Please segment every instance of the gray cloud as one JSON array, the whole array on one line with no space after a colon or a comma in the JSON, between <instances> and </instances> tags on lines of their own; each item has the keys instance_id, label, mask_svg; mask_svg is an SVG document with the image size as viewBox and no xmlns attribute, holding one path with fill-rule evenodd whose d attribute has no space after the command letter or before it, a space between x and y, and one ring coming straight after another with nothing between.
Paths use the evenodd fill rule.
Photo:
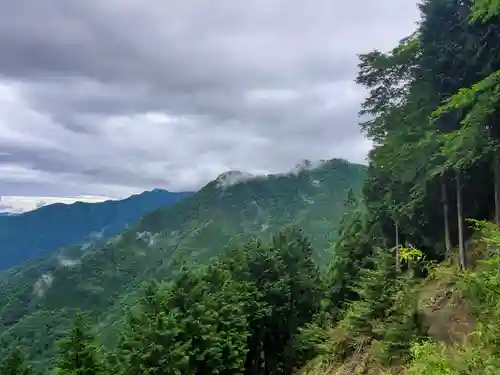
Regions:
<instances>
[{"instance_id":1,"label":"gray cloud","mask_svg":"<svg viewBox=\"0 0 500 375\"><path fill-rule=\"evenodd\" d=\"M227 169L237 169L251 172L276 172L292 167L298 160L342 157L356 161L362 161L369 146L359 133L356 115L364 92L352 82L356 72L356 55L377 48L386 49L411 32L418 17L415 0L383 0L376 2L356 2L260 0L248 1L219 0L215 3L195 0L169 2L129 0L38 0L3 0L0 4L0 176L0 193L4 195L66 195L89 194L117 196L148 188L165 187L174 190L196 188Z\"/></svg>"},{"instance_id":2,"label":"gray cloud","mask_svg":"<svg viewBox=\"0 0 500 375\"><path fill-rule=\"evenodd\" d=\"M48 204L46 201L42 200L40 202L39 200L36 204L36 207L37 209L42 207Z\"/></svg>"},{"instance_id":3,"label":"gray cloud","mask_svg":"<svg viewBox=\"0 0 500 375\"><path fill-rule=\"evenodd\" d=\"M3 211L7 210L11 208L10 205L5 204L2 200L2 196L0 196L0 212Z\"/></svg>"}]
</instances>

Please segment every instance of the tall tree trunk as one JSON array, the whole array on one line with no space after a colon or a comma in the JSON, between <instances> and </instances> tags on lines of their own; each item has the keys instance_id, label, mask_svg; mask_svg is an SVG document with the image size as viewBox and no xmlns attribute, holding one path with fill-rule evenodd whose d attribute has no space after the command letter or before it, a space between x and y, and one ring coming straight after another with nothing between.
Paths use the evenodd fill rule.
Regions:
<instances>
[{"instance_id":1,"label":"tall tree trunk","mask_svg":"<svg viewBox=\"0 0 500 375\"><path fill-rule=\"evenodd\" d=\"M458 231L459 253L461 270L466 270L466 261L464 244L463 221L462 199L461 182L461 171L457 169L456 174L456 185L457 207Z\"/></svg>"},{"instance_id":2,"label":"tall tree trunk","mask_svg":"<svg viewBox=\"0 0 500 375\"><path fill-rule=\"evenodd\" d=\"M497 133L499 129L498 124L493 125L495 126L490 126L489 130L489 134L490 138L495 142L495 148L493 154L492 167L494 179L494 195L495 209L494 220L496 224L500 224L500 150L499 146L498 141L500 134Z\"/></svg>"},{"instance_id":3,"label":"tall tree trunk","mask_svg":"<svg viewBox=\"0 0 500 375\"><path fill-rule=\"evenodd\" d=\"M248 340L248 351L245 363L245 374L254 375L259 375L260 373L261 346L259 334L254 332Z\"/></svg>"},{"instance_id":4,"label":"tall tree trunk","mask_svg":"<svg viewBox=\"0 0 500 375\"><path fill-rule=\"evenodd\" d=\"M274 355L273 347L271 343L271 334L267 332L264 336L264 342L263 346L264 356L264 370L263 374L266 375L271 375L273 369L272 362Z\"/></svg>"},{"instance_id":5,"label":"tall tree trunk","mask_svg":"<svg viewBox=\"0 0 500 375\"><path fill-rule=\"evenodd\" d=\"M494 173L494 190L495 210L495 223L500 225L500 151L496 150L494 153L493 167Z\"/></svg>"},{"instance_id":6,"label":"tall tree trunk","mask_svg":"<svg viewBox=\"0 0 500 375\"><path fill-rule=\"evenodd\" d=\"M400 271L400 251L399 232L399 223L397 219L395 221L395 238L396 246L395 250L396 258L396 267L397 271Z\"/></svg>"},{"instance_id":7,"label":"tall tree trunk","mask_svg":"<svg viewBox=\"0 0 500 375\"><path fill-rule=\"evenodd\" d=\"M449 206L447 190L446 181L444 171L441 175L441 189L443 208L444 223L445 241L445 259L449 259L451 252L451 239L450 235L449 214Z\"/></svg>"}]
</instances>

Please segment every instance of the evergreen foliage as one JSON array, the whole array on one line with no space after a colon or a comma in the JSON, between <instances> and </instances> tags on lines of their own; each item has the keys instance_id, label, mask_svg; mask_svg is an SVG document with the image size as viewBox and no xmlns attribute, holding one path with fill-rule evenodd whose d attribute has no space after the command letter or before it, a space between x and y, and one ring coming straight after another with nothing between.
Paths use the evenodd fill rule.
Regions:
<instances>
[{"instance_id":1,"label":"evergreen foliage","mask_svg":"<svg viewBox=\"0 0 500 375\"><path fill-rule=\"evenodd\" d=\"M154 283L147 285L137 307L131 312L128 325L118 347L117 356L120 360L120 374L140 374L148 371L152 374L290 374L297 364L291 355L294 351L294 336L302 325L310 321L319 307L322 290L318 278L318 271L312 260L312 249L307 239L295 228L289 228L277 234L270 243L254 242L225 254L213 264L195 270L183 268L171 282L160 284Z\"/></svg>"},{"instance_id":2,"label":"evergreen foliage","mask_svg":"<svg viewBox=\"0 0 500 375\"><path fill-rule=\"evenodd\" d=\"M56 364L56 374L61 375L97 375L102 373L102 365L97 355L97 348L95 344L93 335L91 334L90 329L85 322L84 317L82 313L78 313L75 318L74 325L66 337L59 342L59 355Z\"/></svg>"},{"instance_id":3,"label":"evergreen foliage","mask_svg":"<svg viewBox=\"0 0 500 375\"><path fill-rule=\"evenodd\" d=\"M329 256L328 248L335 237L349 190L353 199L359 199L366 167L335 159L314 165L306 163L289 175L269 175L224 185L223 175L191 196L148 214L132 227L102 246L63 248L52 255L0 273L0 358L4 355L4 348L15 345L22 347L28 360L41 369L53 368L56 353L54 344L70 328L76 311L82 310L89 317L89 324L98 324L95 333L99 342L113 348L126 325L123 318L139 297L141 283L151 280L171 281L182 264L192 267L209 264L227 249L237 248L254 237L264 239L286 226L294 223L302 229L314 248L313 255L318 264L326 266Z\"/></svg>"},{"instance_id":4,"label":"evergreen foliage","mask_svg":"<svg viewBox=\"0 0 500 375\"><path fill-rule=\"evenodd\" d=\"M360 113L369 117L360 127L375 144L370 154L362 200L347 190L342 199L345 214L337 219L335 242L330 252L317 257L312 247L321 233L316 226L310 239L294 226L281 228L287 222L276 219L300 216L299 225L306 227L308 221L294 199L283 200L288 207L271 206L278 229L272 238L245 236L246 245L242 245L240 232L232 230L233 237L204 232L204 226L189 220L194 213L225 223L216 228L233 228L236 212L227 208L250 187L244 184L223 193L216 203L225 202L224 210L209 202L211 185L185 203L186 212L171 211L172 217L159 211L142 219L137 228L170 229L173 221L194 224L187 237L217 239L230 245L208 262L206 244L200 240L185 243L185 254L200 256L205 262L169 262L168 272L149 271L152 280L132 302L126 320L111 314L121 334L117 344L97 349L79 317L64 344L55 366L58 372L105 373L121 375L158 374L288 375L300 370L304 374L342 373L433 375L500 373L499 275L500 259L500 121L500 5L498 0L424 0L419 6L421 17L417 30L386 54L376 50L360 56L358 82L369 90ZM298 189L279 184L276 177L277 195L296 196ZM10 368L23 368L21 359L6 360ZM312 188L302 175L294 187ZM255 184L255 195L265 195L263 185ZM103 280L113 283L115 274L109 273ZM102 294L86 303L103 302ZM461 313L463 319L450 319L450 315ZM123 273L132 273L132 261ZM119 248L104 254L119 255ZM441 309L446 319L437 319Z\"/></svg>"},{"instance_id":5,"label":"evergreen foliage","mask_svg":"<svg viewBox=\"0 0 500 375\"><path fill-rule=\"evenodd\" d=\"M29 375L33 374L32 369L26 364L24 356L20 348L14 347L8 354L0 363L0 374L5 375Z\"/></svg>"}]
</instances>

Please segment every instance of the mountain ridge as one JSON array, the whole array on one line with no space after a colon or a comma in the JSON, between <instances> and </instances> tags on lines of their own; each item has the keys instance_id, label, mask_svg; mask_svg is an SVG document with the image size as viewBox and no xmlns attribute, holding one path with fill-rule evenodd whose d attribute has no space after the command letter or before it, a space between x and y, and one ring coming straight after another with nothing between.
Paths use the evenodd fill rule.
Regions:
<instances>
[{"instance_id":1,"label":"mountain ridge","mask_svg":"<svg viewBox=\"0 0 500 375\"><path fill-rule=\"evenodd\" d=\"M95 203L77 202L69 204L61 203L55 203L17 215L6 215L0 216L0 269L6 269L20 264L25 261L38 257L62 247L86 242L97 236L103 240L112 237L136 221L145 214L157 208L174 203L193 194L192 192L183 192L173 193L166 190L157 189L133 195L121 200L110 200Z\"/></svg>"},{"instance_id":2,"label":"mountain ridge","mask_svg":"<svg viewBox=\"0 0 500 375\"><path fill-rule=\"evenodd\" d=\"M5 307L0 311L0 339L8 345L18 344L27 348L30 359L38 361L52 357L53 344L78 309L84 310L100 323L99 328L104 342L113 342L114 328L132 302L141 283L151 279L168 280L180 262L188 261L192 266L206 264L226 248L238 246L255 237L266 237L287 225L294 224L302 227L314 244L316 261L321 264L335 235L335 231L343 213L344 203L351 189L359 196L366 170L363 166L335 159L315 169L251 179L221 189L216 180L211 181L194 194L172 205L157 209L145 215L131 227L107 241L105 245L89 244L87 248L73 246L59 250L50 255L0 273L0 305ZM36 331L37 327L45 327L43 335L34 345L28 332Z\"/></svg>"}]
</instances>

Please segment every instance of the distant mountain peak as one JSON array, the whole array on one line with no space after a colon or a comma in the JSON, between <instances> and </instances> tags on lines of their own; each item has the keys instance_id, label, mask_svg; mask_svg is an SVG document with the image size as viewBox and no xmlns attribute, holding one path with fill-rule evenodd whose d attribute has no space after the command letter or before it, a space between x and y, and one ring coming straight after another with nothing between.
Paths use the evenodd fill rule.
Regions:
<instances>
[{"instance_id":1,"label":"distant mountain peak","mask_svg":"<svg viewBox=\"0 0 500 375\"><path fill-rule=\"evenodd\" d=\"M15 223L16 227L0 227L0 247L14 250L0 252L4 257L4 265L8 266L24 260L18 255L30 254L31 261L5 273L0 272L0 285L4 274L8 276L8 282L3 284L0 296L0 330L9 324L9 335L3 335L6 341L0 348L0 358L2 349L20 341L27 342L32 338L27 327L51 327L44 331L43 344L32 357L46 368L44 360L49 357L59 332L64 329L74 308L99 316L99 331L104 340L116 337L116 324L129 302L132 306L143 281L154 279L169 281L185 261L187 266L200 266L225 253L226 249L237 249L248 241L257 238L271 238L272 234L291 224L297 225L310 240L313 255L320 265L330 258L331 243L336 240L338 226L343 217L345 200L350 189L360 195L367 168L359 165L346 165L336 160L325 163L304 161L295 168L301 173L294 174L289 171L270 175L252 169L253 174L234 170L223 173L196 193L168 206L154 194L135 196L131 200L76 207L79 211L67 216L57 214L50 217L47 207L42 219L35 217L32 223L27 220L33 213L17 220L2 220ZM61 246L41 246L52 233L55 240L85 226L81 240L65 241L73 246L50 251ZM121 225L114 225L116 236L107 236L101 240L90 238L89 234L112 224L112 218L120 219ZM123 222L124 216L131 208L144 210L144 201L154 202L138 222L129 218ZM125 204L127 208L109 212L94 213L106 207L110 209ZM34 286L36 300L26 286ZM18 232L18 238L7 237L1 242L3 236L10 236ZM36 255L28 250L43 248ZM217 186L235 185L223 190ZM40 224L48 224L42 228L36 227ZM118 228L129 227L125 232ZM32 242L23 244L21 239ZM31 232L26 236L26 227Z\"/></svg>"},{"instance_id":2,"label":"distant mountain peak","mask_svg":"<svg viewBox=\"0 0 500 375\"><path fill-rule=\"evenodd\" d=\"M164 189L159 188L155 188L153 189L149 192L154 193L161 193L170 192ZM148 191L144 192L142 193L148 193L146 192Z\"/></svg>"},{"instance_id":3,"label":"distant mountain peak","mask_svg":"<svg viewBox=\"0 0 500 375\"><path fill-rule=\"evenodd\" d=\"M350 164L349 162L343 159L334 159L326 160L322 159L318 160L314 160L304 159L289 170L285 172L272 173L268 174L255 174L234 170L227 171L220 174L215 180L216 186L219 188L225 189L233 185L256 179L266 179L270 177L291 176L296 176L303 172L317 170L325 167L330 164L346 163Z\"/></svg>"}]
</instances>

